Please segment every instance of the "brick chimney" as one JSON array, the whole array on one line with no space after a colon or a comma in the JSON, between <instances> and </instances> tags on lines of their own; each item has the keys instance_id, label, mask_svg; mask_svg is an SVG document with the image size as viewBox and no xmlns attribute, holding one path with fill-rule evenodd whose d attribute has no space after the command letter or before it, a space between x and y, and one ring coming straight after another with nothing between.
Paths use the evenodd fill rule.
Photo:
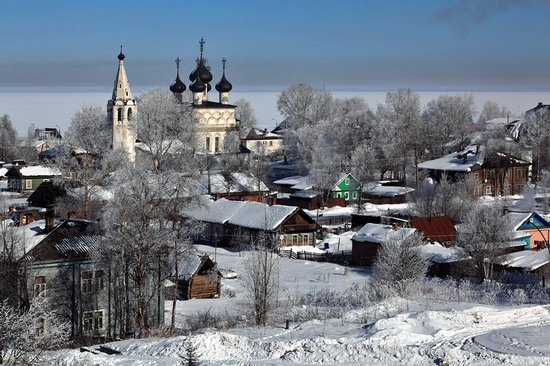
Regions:
<instances>
[{"instance_id":1,"label":"brick chimney","mask_svg":"<svg viewBox=\"0 0 550 366\"><path fill-rule=\"evenodd\" d=\"M45 232L49 233L50 232L54 229L55 225L55 219L54 215L52 211L48 211L46 214L45 221Z\"/></svg>"},{"instance_id":2,"label":"brick chimney","mask_svg":"<svg viewBox=\"0 0 550 366\"><path fill-rule=\"evenodd\" d=\"M76 212L72 211L69 211L67 214L67 218L70 219L75 219L76 217Z\"/></svg>"}]
</instances>

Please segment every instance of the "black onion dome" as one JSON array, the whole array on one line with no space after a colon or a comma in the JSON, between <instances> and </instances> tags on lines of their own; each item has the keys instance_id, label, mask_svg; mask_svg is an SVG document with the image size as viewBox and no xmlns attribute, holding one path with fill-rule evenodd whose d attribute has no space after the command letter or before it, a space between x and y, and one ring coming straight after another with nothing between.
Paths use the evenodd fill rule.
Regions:
<instances>
[{"instance_id":1,"label":"black onion dome","mask_svg":"<svg viewBox=\"0 0 550 366\"><path fill-rule=\"evenodd\" d=\"M122 52L122 48L118 56L118 58L120 61L124 60L125 56Z\"/></svg>"},{"instance_id":2,"label":"black onion dome","mask_svg":"<svg viewBox=\"0 0 550 366\"><path fill-rule=\"evenodd\" d=\"M189 78L190 81L193 82L197 79L198 71L198 66L190 73Z\"/></svg>"},{"instance_id":3,"label":"black onion dome","mask_svg":"<svg viewBox=\"0 0 550 366\"><path fill-rule=\"evenodd\" d=\"M221 93L224 92L228 92L232 90L232 85L226 78L224 73L221 80L217 83L215 87L217 91Z\"/></svg>"},{"instance_id":4,"label":"black onion dome","mask_svg":"<svg viewBox=\"0 0 550 366\"><path fill-rule=\"evenodd\" d=\"M207 85L206 83L207 89L207 91L210 92L212 88L211 84L209 82Z\"/></svg>"},{"instance_id":5,"label":"black onion dome","mask_svg":"<svg viewBox=\"0 0 550 366\"><path fill-rule=\"evenodd\" d=\"M205 91L207 87L205 83L202 81L200 77L197 77L195 81L189 86L189 88L192 92L197 93L203 92Z\"/></svg>"},{"instance_id":6,"label":"black onion dome","mask_svg":"<svg viewBox=\"0 0 550 366\"><path fill-rule=\"evenodd\" d=\"M176 78L176 80L172 83L170 87L170 91L174 93L182 93L186 90L186 86L185 85L181 80L178 75Z\"/></svg>"},{"instance_id":7,"label":"black onion dome","mask_svg":"<svg viewBox=\"0 0 550 366\"><path fill-rule=\"evenodd\" d=\"M198 74L200 78L204 83L208 83L212 81L212 75L208 69L204 64L204 62L201 58L198 69Z\"/></svg>"}]
</instances>

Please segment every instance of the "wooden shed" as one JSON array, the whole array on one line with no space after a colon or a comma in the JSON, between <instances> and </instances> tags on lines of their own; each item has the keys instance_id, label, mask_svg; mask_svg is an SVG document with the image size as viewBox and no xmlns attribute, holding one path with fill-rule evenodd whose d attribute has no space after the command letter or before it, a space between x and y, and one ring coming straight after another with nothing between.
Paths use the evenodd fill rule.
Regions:
<instances>
[{"instance_id":1,"label":"wooden shed","mask_svg":"<svg viewBox=\"0 0 550 366\"><path fill-rule=\"evenodd\" d=\"M189 258L182 264L182 274L178 276L178 280L173 282L177 283L178 289L178 299L182 300L211 298L219 298L221 293L221 281L222 275L218 268L216 263L207 255L200 256L196 255ZM172 298L170 291L166 294L168 298Z\"/></svg>"}]
</instances>

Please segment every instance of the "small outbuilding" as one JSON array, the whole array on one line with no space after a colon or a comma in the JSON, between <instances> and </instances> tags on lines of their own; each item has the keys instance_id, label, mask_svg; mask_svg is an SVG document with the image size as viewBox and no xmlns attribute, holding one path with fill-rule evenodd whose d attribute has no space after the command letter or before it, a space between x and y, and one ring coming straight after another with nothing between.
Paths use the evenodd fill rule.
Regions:
<instances>
[{"instance_id":1,"label":"small outbuilding","mask_svg":"<svg viewBox=\"0 0 550 366\"><path fill-rule=\"evenodd\" d=\"M178 287L178 299L182 300L212 298L219 298L221 294L221 282L222 274L219 270L216 263L211 259L209 255L193 255L182 262L179 272L178 279L172 278L172 282L176 283ZM173 298L169 291L166 298Z\"/></svg>"}]
</instances>

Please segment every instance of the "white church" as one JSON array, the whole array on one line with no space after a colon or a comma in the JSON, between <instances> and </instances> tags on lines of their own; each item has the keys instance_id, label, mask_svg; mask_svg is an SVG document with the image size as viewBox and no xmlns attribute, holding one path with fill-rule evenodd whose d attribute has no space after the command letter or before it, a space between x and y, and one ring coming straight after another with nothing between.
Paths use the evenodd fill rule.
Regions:
<instances>
[{"instance_id":1,"label":"white church","mask_svg":"<svg viewBox=\"0 0 550 366\"><path fill-rule=\"evenodd\" d=\"M215 154L222 152L224 139L229 133L239 133L239 124L235 117L236 106L229 104L229 94L233 85L226 79L225 72L226 59L222 59L223 69L222 77L215 87L219 97L217 101L209 101L209 94L213 77L203 57L204 41L201 37L200 46L200 57L196 61L196 67L189 75L190 84L189 89L192 94L192 108L198 120L197 133L198 153ZM121 49L118 59L118 69L114 84L112 97L107 104L108 123L112 129L112 149L121 149L127 152L130 163L135 161L135 146L137 137L137 126L136 119L138 108L136 101L132 96L129 80L125 71L124 62L125 56ZM186 89L185 85L181 80L179 74L180 61L178 57L176 61L177 71L176 78L169 89L181 103L185 103L182 96Z\"/></svg>"}]
</instances>

